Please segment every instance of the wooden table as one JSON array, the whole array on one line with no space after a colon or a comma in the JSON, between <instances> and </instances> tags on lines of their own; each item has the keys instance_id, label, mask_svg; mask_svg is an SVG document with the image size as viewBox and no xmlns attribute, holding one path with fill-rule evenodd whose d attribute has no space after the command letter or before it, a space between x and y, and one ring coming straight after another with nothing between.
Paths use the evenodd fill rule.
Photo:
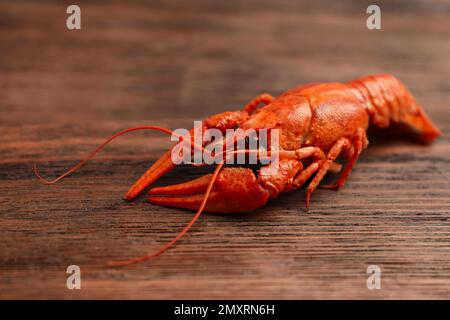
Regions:
<instances>
[{"instance_id":1,"label":"wooden table","mask_svg":"<svg viewBox=\"0 0 450 320\"><path fill-rule=\"evenodd\" d=\"M323 298L450 298L450 115L450 4L444 0L382 3L382 30L367 30L365 10L371 1L326 2L274 1L155 1L79 1L82 12L82 31L68 31L65 26L66 6L58 1L0 1L0 298L147 298L158 299L187 298L279 298L284 299ZM404 81L445 135L430 147L384 136L370 137L371 143L342 191L319 190L313 194L310 211L304 209L304 190L286 194L253 213L237 215L204 215L178 245L155 260L126 268L112 269L103 267L106 260L136 256L159 248L185 226L194 213L147 204L144 197L127 204L120 196L170 144L168 137L151 133L137 133L121 138L78 172L56 185L42 186L32 174L32 163L37 162L45 177L54 177L66 170L112 133L133 125L156 124L175 128L192 126L192 121L216 112L238 109L261 91L276 94L301 83L319 81L342 81L377 72L391 72ZM157 183L164 185L197 177L206 170L182 166ZM78 264L82 273L82 290L66 289L66 267ZM366 268L373 264L381 267L381 290L366 289Z\"/></svg>"}]
</instances>

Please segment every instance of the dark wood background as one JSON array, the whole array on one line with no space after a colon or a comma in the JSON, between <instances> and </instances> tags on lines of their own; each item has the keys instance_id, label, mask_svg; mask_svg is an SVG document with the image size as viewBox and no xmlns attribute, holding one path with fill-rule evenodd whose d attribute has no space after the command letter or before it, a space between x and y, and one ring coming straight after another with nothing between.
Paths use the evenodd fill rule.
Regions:
<instances>
[{"instance_id":1,"label":"dark wood background","mask_svg":"<svg viewBox=\"0 0 450 320\"><path fill-rule=\"evenodd\" d=\"M450 136L450 4L447 0L378 2L382 10L382 30L371 31L366 28L366 8L372 1L132 1L76 1L82 9L82 31L68 31L65 26L67 1L0 1L0 298L290 298L450 298ZM342 191L317 190L308 213L304 207L304 189L284 195L254 213L237 215L204 215L177 246L153 261L121 269L104 269L106 260L136 256L158 248L174 236L192 217L192 212L149 205L143 197L126 204L120 196L170 144L168 137L150 133L134 133L112 144L92 162L59 184L45 187L32 175L32 162L37 162L47 178L60 174L114 132L133 125L156 124L174 128L191 126L193 121L219 111L238 109L261 91L276 94L299 84L316 81L345 81L376 72L391 72L404 81L445 135L430 147L386 136L370 137L371 143ZM161 185L188 180L206 171L182 166L160 181ZM82 290L66 290L66 268L73 263L82 269ZM374 263L382 269L382 290L366 289L366 267Z\"/></svg>"}]
</instances>

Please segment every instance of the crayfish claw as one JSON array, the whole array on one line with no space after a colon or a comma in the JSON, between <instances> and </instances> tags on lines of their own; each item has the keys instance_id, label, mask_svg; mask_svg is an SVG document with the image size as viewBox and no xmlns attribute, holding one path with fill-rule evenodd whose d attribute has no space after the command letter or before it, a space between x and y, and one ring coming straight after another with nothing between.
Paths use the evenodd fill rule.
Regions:
<instances>
[{"instance_id":1,"label":"crayfish claw","mask_svg":"<svg viewBox=\"0 0 450 320\"><path fill-rule=\"evenodd\" d=\"M128 201L133 199L148 186L164 175L175 167L175 165L171 159L171 150L169 150L150 167L133 185L127 192L123 198Z\"/></svg>"},{"instance_id":2,"label":"crayfish claw","mask_svg":"<svg viewBox=\"0 0 450 320\"><path fill-rule=\"evenodd\" d=\"M255 175L249 168L225 168L219 174L206 203L205 211L211 212L232 213L251 211L264 205L269 200L269 191L262 187ZM210 174L185 183L169 186L151 189L148 201L154 204L187 209L197 210L200 206L211 178Z\"/></svg>"}]
</instances>

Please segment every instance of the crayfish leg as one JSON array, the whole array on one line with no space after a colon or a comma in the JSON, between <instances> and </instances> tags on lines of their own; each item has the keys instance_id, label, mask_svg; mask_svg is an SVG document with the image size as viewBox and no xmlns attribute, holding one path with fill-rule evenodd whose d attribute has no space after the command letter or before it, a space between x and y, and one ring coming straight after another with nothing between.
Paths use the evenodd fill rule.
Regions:
<instances>
[{"instance_id":1,"label":"crayfish leg","mask_svg":"<svg viewBox=\"0 0 450 320\"><path fill-rule=\"evenodd\" d=\"M344 170L335 185L327 185L323 188L332 189L337 189L343 186L353 168L363 149L367 148L368 142L365 130L361 128L359 128L351 140L345 137L338 139L328 153L326 160L320 162L318 172L307 188L305 201L307 209L309 207L310 197L312 193L318 186L327 172L329 171L332 164L341 153L343 152L347 153L349 160ZM314 170L317 166L315 163Z\"/></svg>"},{"instance_id":2,"label":"crayfish leg","mask_svg":"<svg viewBox=\"0 0 450 320\"><path fill-rule=\"evenodd\" d=\"M368 144L368 140L364 129L360 128L355 135L353 146L353 151L350 156L348 162L345 167L343 171L335 184L329 185L324 185L320 188L337 190L342 187L343 187L347 179L358 159L360 154L361 154L362 150L366 148Z\"/></svg>"}]
</instances>

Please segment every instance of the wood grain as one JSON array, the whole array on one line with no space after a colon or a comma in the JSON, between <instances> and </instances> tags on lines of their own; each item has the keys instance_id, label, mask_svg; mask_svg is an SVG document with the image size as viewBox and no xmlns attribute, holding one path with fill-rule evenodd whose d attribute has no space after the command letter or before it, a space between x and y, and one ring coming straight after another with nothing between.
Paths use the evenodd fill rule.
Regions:
<instances>
[{"instance_id":1,"label":"wood grain","mask_svg":"<svg viewBox=\"0 0 450 320\"><path fill-rule=\"evenodd\" d=\"M370 32L365 26L367 1L216 1L193 1L76 1L82 8L82 31L68 31L65 27L65 4L58 1L0 1L0 12L0 298L66 299L79 298L150 298L154 299L261 298L301 299L306 298L450 298L450 129L449 104L450 6L448 1L382 1L382 30ZM120 269L103 268L106 260L136 256L161 247L193 217L191 212L149 205L143 197L129 204L121 200L121 195L170 144L167 137L151 133L136 133L117 141L75 175L54 186L43 186L33 176L31 165L36 161L47 178L62 173L110 134L134 124L157 124L175 128L192 126L192 121L216 112L238 108L262 91L277 94L296 85L316 81L344 81L375 72L391 72L404 81L445 135L431 146L419 145L387 135L370 136L371 143L342 191L319 190L313 194L310 211L304 209L304 190L284 195L254 213L235 215L204 215L176 247L151 262ZM209 170L181 166L157 183L164 185L197 177ZM66 266L75 264L82 268L82 290L66 290ZM374 263L382 269L382 290L366 289L366 267Z\"/></svg>"}]
</instances>

